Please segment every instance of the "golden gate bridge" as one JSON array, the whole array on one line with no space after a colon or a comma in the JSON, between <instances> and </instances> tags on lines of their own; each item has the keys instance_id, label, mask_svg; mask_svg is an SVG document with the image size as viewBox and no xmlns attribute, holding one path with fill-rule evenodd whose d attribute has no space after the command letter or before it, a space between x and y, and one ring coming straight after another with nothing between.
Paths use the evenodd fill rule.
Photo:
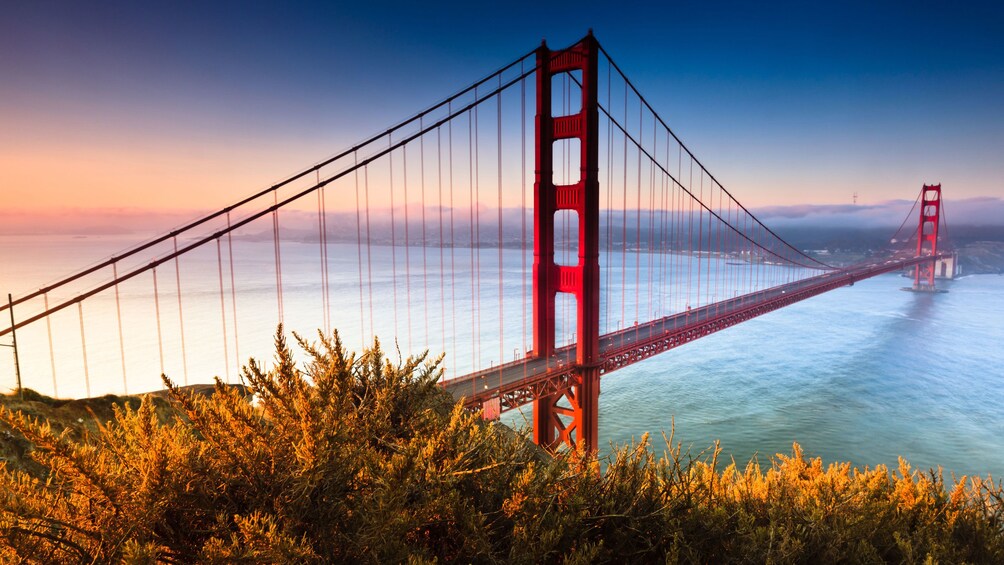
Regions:
<instances>
[{"instance_id":1,"label":"golden gate bridge","mask_svg":"<svg viewBox=\"0 0 1004 565\"><path fill-rule=\"evenodd\" d=\"M863 263L837 268L786 242L745 207L696 158L591 34L567 49L551 50L544 44L440 102L351 147L265 189L0 306L11 322L0 333L16 339L27 387L95 393L155 389L162 373L190 383L232 378L248 355L269 355L269 337L276 325L340 330L346 344L364 346L376 336L395 337L404 352L446 351L448 372L441 386L490 419L507 410L532 404L534 439L539 445L597 448L600 380L609 373L733 325L868 277L913 269L913 290L932 292L943 216L940 184L922 187L915 224L906 219L892 239L900 245Z\"/></svg>"}]
</instances>

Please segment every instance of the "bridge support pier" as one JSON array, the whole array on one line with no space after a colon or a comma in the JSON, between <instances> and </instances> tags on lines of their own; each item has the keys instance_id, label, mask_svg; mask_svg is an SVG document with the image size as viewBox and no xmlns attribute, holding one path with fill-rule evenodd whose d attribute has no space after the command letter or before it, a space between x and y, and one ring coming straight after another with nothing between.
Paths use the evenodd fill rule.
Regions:
<instances>
[{"instance_id":1,"label":"bridge support pier","mask_svg":"<svg viewBox=\"0 0 1004 565\"><path fill-rule=\"evenodd\" d=\"M924 185L921 192L919 225L917 235L917 256L925 255L935 256L937 254L941 204L941 184L936 185ZM929 262L916 265L914 277L913 290L924 292L936 292L935 281L935 260Z\"/></svg>"},{"instance_id":2,"label":"bridge support pier","mask_svg":"<svg viewBox=\"0 0 1004 565\"><path fill-rule=\"evenodd\" d=\"M534 193L533 340L533 352L536 357L547 359L553 357L555 346L555 297L558 292L573 294L577 301L577 342L576 363L566 390L534 400L534 442L552 449L563 443L571 447L596 451L598 443L598 402L601 359L599 353L599 215L597 74L598 44L591 34L569 49L551 52L544 44L537 50L536 159ZM570 266L557 265L554 260L554 215L559 210L575 211L578 218L578 264ZM580 177L576 183L556 187L553 178L553 147L555 140L578 139L580 149ZM565 116L552 116L552 77L569 72L581 86L581 105L579 113Z\"/></svg>"},{"instance_id":3,"label":"bridge support pier","mask_svg":"<svg viewBox=\"0 0 1004 565\"><path fill-rule=\"evenodd\" d=\"M600 389L600 372L598 368L582 368L577 370L570 380L571 386L560 393L536 399L533 404L533 439L535 443L553 450L562 444L596 453L598 446L598 400Z\"/></svg>"}]
</instances>

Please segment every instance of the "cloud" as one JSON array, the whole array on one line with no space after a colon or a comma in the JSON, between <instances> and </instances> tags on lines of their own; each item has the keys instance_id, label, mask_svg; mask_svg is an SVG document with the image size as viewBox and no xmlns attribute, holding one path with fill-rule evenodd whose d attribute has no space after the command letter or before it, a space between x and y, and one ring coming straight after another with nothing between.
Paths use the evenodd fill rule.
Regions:
<instances>
[{"instance_id":1,"label":"cloud","mask_svg":"<svg viewBox=\"0 0 1004 565\"><path fill-rule=\"evenodd\" d=\"M891 200L870 205L802 205L762 207L752 210L765 224L781 228L808 226L864 228L889 227L896 228L905 220L909 223L915 222L918 211L912 208L914 202L905 200ZM943 212L950 225L1004 225L1004 199L997 197L976 197L959 200L946 200L943 205Z\"/></svg>"},{"instance_id":2,"label":"cloud","mask_svg":"<svg viewBox=\"0 0 1004 565\"><path fill-rule=\"evenodd\" d=\"M203 210L157 210L137 208L66 208L45 210L0 210L0 235L111 235L134 234L145 237L161 234L193 220L207 213ZM760 207L752 210L767 226L781 229L795 227L895 228L905 221L912 226L917 213L911 200L892 200L869 205L801 205ZM975 197L961 200L947 200L944 205L945 216L950 225L1004 226L1004 197ZM316 230L317 212L286 210L281 213L283 229ZM329 232L356 235L356 211L329 211L328 220ZM448 225L450 208L409 206L410 221L419 226L424 213L427 222L438 230L439 217L443 214ZM502 212L502 220L507 237L522 230L520 208L505 208ZM485 230L498 230L498 209L481 205L479 222ZM375 208L370 211L370 221L374 230L389 230L389 209ZM455 210L456 221L465 226L470 212L467 208ZM250 230L262 229L271 230L271 223L266 221L264 226L249 226ZM398 208L397 222L403 221L403 209ZM532 226L532 215L526 219Z\"/></svg>"},{"instance_id":3,"label":"cloud","mask_svg":"<svg viewBox=\"0 0 1004 565\"><path fill-rule=\"evenodd\" d=\"M133 208L56 208L43 210L0 210L0 235L113 235L130 234L151 235L168 231L203 214L203 211L183 210L169 210L165 211Z\"/></svg>"}]
</instances>

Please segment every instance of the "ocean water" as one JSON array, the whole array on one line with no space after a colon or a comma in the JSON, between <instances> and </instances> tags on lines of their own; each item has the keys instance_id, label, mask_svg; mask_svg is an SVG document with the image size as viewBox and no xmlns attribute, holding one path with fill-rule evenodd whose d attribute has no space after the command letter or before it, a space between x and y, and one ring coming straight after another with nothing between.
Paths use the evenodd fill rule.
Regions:
<instances>
[{"instance_id":1,"label":"ocean water","mask_svg":"<svg viewBox=\"0 0 1004 565\"><path fill-rule=\"evenodd\" d=\"M886 274L819 296L723 331L606 376L600 397L600 441L602 450L650 435L656 451L675 422L675 439L696 455L719 439L725 457L742 465L755 455L765 466L774 453L788 453L796 440L809 456L861 465L895 465L900 455L920 469L942 466L946 473L1004 476L1004 276L970 276L942 284L947 293L919 294L900 290L909 280ZM160 371L180 383L238 379L238 366L251 357L269 361L278 314L273 242L238 238L208 247L158 269L156 293L150 272L120 285L118 305L111 289L83 303L84 325L76 305L18 332L24 384L43 393L67 397L160 389ZM309 336L327 324L340 330L349 348L358 349L379 335L387 352L445 351L448 378L514 358L528 347L529 269L533 262L518 249L450 249L329 244L327 294L320 282L320 247L316 244L282 242L283 320L287 328ZM602 321L604 332L725 297L727 284L695 287L694 280L680 277L671 285L658 285L659 275L685 263L679 255L604 253ZM116 238L21 237L0 237L0 290L22 294L128 246L128 241ZM748 280L736 265L706 258L711 280ZM570 339L573 307L565 300L558 305L559 344ZM10 347L0 349L0 388L15 388ZM776 270L768 285L806 274ZM42 304L38 300L14 309L21 320ZM521 426L526 418L514 410L502 419ZM230 270L229 247L234 247L234 268ZM67 297L53 293L50 306Z\"/></svg>"},{"instance_id":2,"label":"ocean water","mask_svg":"<svg viewBox=\"0 0 1004 565\"><path fill-rule=\"evenodd\" d=\"M720 439L724 454L742 465L755 455L764 466L773 453L790 453L796 440L808 455L822 457L824 462L850 461L859 466L882 464L895 466L900 455L921 470L942 466L946 473L1004 476L1004 277L993 275L970 276L941 284L948 293L920 294L899 290L909 281L896 275L883 275L813 298L712 335L607 377L600 385L600 442L622 444L649 432L657 449L664 447L661 432L670 430L675 419L676 439L695 454Z\"/></svg>"}]
</instances>

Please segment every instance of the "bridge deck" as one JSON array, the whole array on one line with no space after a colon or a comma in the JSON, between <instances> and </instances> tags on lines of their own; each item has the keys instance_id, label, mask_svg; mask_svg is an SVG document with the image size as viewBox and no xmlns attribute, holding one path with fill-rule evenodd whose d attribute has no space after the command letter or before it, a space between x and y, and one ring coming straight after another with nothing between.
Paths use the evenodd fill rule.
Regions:
<instances>
[{"instance_id":1,"label":"bridge deck","mask_svg":"<svg viewBox=\"0 0 1004 565\"><path fill-rule=\"evenodd\" d=\"M858 265L719 302L638 325L600 337L601 373L605 374L717 331L816 295L874 276L902 269L937 258L929 256ZM575 372L576 349L574 344L559 349L549 358L526 358L446 381L440 384L457 399L463 398L466 406L474 408L497 397L502 411L518 407L540 397L555 393L567 387Z\"/></svg>"}]
</instances>

